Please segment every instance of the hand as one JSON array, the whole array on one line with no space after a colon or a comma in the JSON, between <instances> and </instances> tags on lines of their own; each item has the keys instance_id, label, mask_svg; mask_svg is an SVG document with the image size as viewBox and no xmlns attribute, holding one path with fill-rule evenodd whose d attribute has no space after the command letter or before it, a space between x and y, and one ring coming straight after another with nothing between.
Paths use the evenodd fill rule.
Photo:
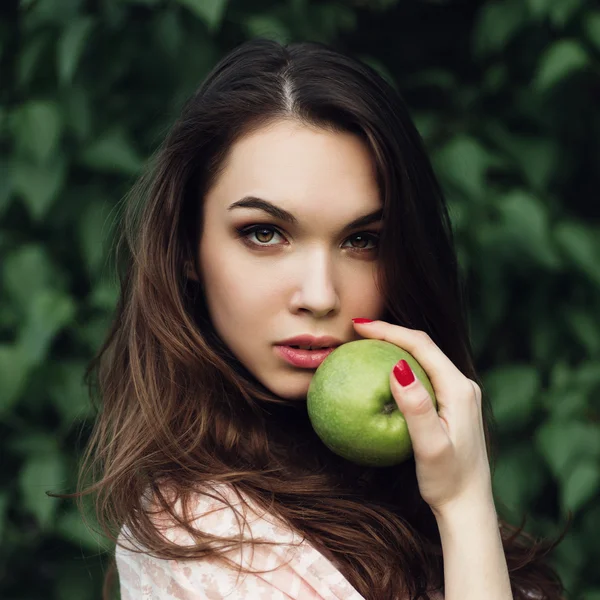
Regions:
<instances>
[{"instance_id":1,"label":"hand","mask_svg":"<svg viewBox=\"0 0 600 600\"><path fill-rule=\"evenodd\" d=\"M406 421L411 438L416 465L416 471L420 494L437 516L450 507L465 500L470 502L482 499L493 502L491 478L484 433L481 404L481 390L477 384L462 374L426 333L381 321L374 321L370 323L354 323L355 329L362 337L383 340L396 345L410 353L420 364L429 377L436 396L438 407L438 413L429 394L417 378L405 388L401 386L391 370L390 375L390 387L395 400Z\"/></svg>"}]
</instances>

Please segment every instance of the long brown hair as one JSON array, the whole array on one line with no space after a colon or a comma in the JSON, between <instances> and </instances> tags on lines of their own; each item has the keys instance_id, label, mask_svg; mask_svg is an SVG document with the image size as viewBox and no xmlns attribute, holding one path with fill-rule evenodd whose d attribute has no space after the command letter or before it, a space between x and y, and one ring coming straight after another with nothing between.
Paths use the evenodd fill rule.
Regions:
<instances>
[{"instance_id":1,"label":"long brown hair","mask_svg":"<svg viewBox=\"0 0 600 600\"><path fill-rule=\"evenodd\" d=\"M385 223L379 250L381 292L386 300L384 320L427 332L464 375L483 386L475 370L468 333L464 295L446 204L420 137L399 94L370 67L321 43L282 44L257 38L234 49L217 64L187 104L127 199L117 251L120 297L109 335L85 374L91 395L102 403L82 463L77 494L65 495L79 500L92 493L101 529L114 543L124 527L147 552L166 559L202 559L213 555L232 565L223 553L240 543L238 538L214 538L192 527L186 514L173 510L175 499L184 505L216 483L227 483L236 493L283 520L329 558L358 592L367 599L428 598L427 589L443 588L443 556L435 518L418 493L414 459L390 468L359 467L332 454L318 439L309 423L305 404L287 401L272 394L234 357L212 326L199 282L186 277L184 266L191 263L198 270L197 250L202 229L202 198L218 177L232 143L251 131L279 119L293 119L302 124L357 134L371 149L384 208ZM559 600L564 589L547 556L559 541L537 540L519 528L500 522L515 600L527 598L526 592L538 592L538 598ZM196 540L193 547L181 547L159 536L145 500L149 491L155 504ZM493 469L493 415L484 389L484 421L489 454ZM105 585L104 598L109 599L110 584Z\"/></svg>"}]
</instances>

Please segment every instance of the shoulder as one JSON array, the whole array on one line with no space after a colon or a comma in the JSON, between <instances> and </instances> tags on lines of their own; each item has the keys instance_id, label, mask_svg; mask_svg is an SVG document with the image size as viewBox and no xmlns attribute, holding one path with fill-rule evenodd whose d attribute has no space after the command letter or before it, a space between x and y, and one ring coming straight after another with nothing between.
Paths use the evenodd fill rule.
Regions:
<instances>
[{"instance_id":1,"label":"shoulder","mask_svg":"<svg viewBox=\"0 0 600 600\"><path fill-rule=\"evenodd\" d=\"M215 483L189 496L185 501L172 489L167 487L161 488L161 492L172 507L172 514L160 508L156 499L147 494L144 498L144 506L159 537L172 546L182 549L180 561L186 559L187 550L199 548L201 544L206 549L212 548L221 550L221 554L243 568L262 569L267 564L274 568L278 562L301 559L305 555L316 552L303 537L271 513L260 508L246 496L238 494L231 485ZM153 554L135 540L128 526L122 526L115 551L117 562L143 560L142 554ZM253 546L253 542L270 542ZM208 557L201 560L210 562L214 559ZM234 541L225 544L228 538ZM180 521L187 523L187 528Z\"/></svg>"},{"instance_id":2,"label":"shoulder","mask_svg":"<svg viewBox=\"0 0 600 600\"><path fill-rule=\"evenodd\" d=\"M216 558L166 560L154 557L141 551L131 552L126 548L129 532L125 526L121 531L120 544L115 551L123 600L139 599L141 593L167 600L175 599L192 600L209 597L217 599L227 597L233 600L245 598L282 598L325 599L342 597L354 600L362 598L331 563L298 534L270 513L260 509L246 497L240 498L233 488L219 483L205 493L194 494L185 507L173 495L175 515L192 521L193 531L215 536L236 538L242 543L224 553L238 567L261 573L245 572L240 577L239 570L226 565ZM163 537L183 548L198 544L192 535L166 515L156 514L152 520ZM275 544L252 546L252 541L265 540ZM176 591L170 596L164 592L171 589Z\"/></svg>"},{"instance_id":3,"label":"shoulder","mask_svg":"<svg viewBox=\"0 0 600 600\"><path fill-rule=\"evenodd\" d=\"M177 519L165 512L158 512L157 503L148 497L145 504L153 513L152 520L158 531L169 540L181 546L194 546L196 542L191 534L176 521L182 519L189 523L194 532L203 533L222 538L240 535L242 539L254 540L258 538L285 544L298 544L302 538L272 513L262 509L247 496L239 493L230 485L222 483L212 483L187 496L185 502L170 488L166 487L162 490L167 500L172 506Z\"/></svg>"}]
</instances>

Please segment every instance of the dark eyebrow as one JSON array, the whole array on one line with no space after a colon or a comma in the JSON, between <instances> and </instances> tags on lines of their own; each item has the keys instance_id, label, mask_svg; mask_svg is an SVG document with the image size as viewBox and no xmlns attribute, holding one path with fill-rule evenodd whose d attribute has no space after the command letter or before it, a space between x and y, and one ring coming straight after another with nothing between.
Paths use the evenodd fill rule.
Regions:
<instances>
[{"instance_id":1,"label":"dark eyebrow","mask_svg":"<svg viewBox=\"0 0 600 600\"><path fill-rule=\"evenodd\" d=\"M276 219L295 225L299 224L297 218L291 213L266 200L252 196L247 196L233 203L228 207L228 211L237 208L248 208L261 210L269 214ZM383 219L383 207L371 213L361 216L345 226L343 232L349 231L359 227L363 227Z\"/></svg>"}]
</instances>

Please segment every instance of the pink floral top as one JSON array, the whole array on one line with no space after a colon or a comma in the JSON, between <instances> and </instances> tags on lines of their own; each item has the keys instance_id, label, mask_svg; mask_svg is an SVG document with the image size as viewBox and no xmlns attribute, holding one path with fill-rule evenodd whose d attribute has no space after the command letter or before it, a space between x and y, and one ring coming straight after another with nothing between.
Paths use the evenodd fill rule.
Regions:
<instances>
[{"instance_id":1,"label":"pink floral top","mask_svg":"<svg viewBox=\"0 0 600 600\"><path fill-rule=\"evenodd\" d=\"M276 546L256 546L253 554L250 545L244 545L242 551L232 550L226 555L245 568L256 569L277 569L263 574L242 574L236 582L238 571L212 559L199 561L158 559L117 546L116 557L122 600L301 600L364 600L329 560L305 541L301 543L301 536L268 513L259 514L260 510L253 503L250 510L242 506L234 492L223 483L212 488L222 493L246 518L253 537L279 542ZM201 495L195 515L195 524L199 530L222 536L234 536L240 532L236 514L225 503ZM165 537L181 545L193 545L191 537L180 528L157 524ZM124 528L118 540L128 545ZM250 540L250 534L246 528L243 538ZM443 600L443 596L431 594L433 599Z\"/></svg>"}]
</instances>

